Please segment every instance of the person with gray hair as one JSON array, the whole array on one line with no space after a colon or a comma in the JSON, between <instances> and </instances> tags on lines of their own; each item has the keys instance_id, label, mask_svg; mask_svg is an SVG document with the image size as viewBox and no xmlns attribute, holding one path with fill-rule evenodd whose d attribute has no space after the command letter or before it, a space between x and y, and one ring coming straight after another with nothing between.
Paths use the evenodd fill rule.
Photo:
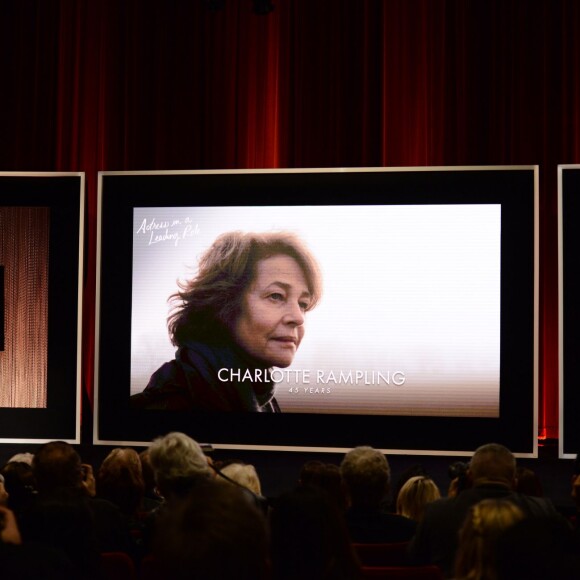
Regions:
<instances>
[{"instance_id":1,"label":"person with gray hair","mask_svg":"<svg viewBox=\"0 0 580 580\"><path fill-rule=\"evenodd\" d=\"M149 457L154 473L157 486L160 493L166 500L175 495L179 496L185 494L198 483L204 483L213 477L214 473L200 445L192 438L181 432L171 432L164 436L156 438L149 447Z\"/></svg>"},{"instance_id":2,"label":"person with gray hair","mask_svg":"<svg viewBox=\"0 0 580 580\"><path fill-rule=\"evenodd\" d=\"M162 501L159 505L149 512L143 526L143 550L145 554L151 551L158 532L159 522L168 510L176 509L175 506L186 500L196 489L215 482L214 472L210 466L209 459L204 453L199 443L184 433L180 432L171 432L153 440L148 449L148 457L153 473L156 485L156 489Z\"/></svg>"},{"instance_id":3,"label":"person with gray hair","mask_svg":"<svg viewBox=\"0 0 580 580\"><path fill-rule=\"evenodd\" d=\"M21 452L23 453L18 453L12 456L6 463L17 462L27 463L27 464L32 466L32 463L34 458L34 454L29 452Z\"/></svg>"},{"instance_id":4,"label":"person with gray hair","mask_svg":"<svg viewBox=\"0 0 580 580\"><path fill-rule=\"evenodd\" d=\"M414 534L416 523L409 519L399 515L388 513L382 509L382 501L388 493L390 480L390 469L386 456L380 451L368 446L358 446L347 453L340 465L340 470L348 495L349 506L345 514L346 521L351 540L356 543L388 543L408 541Z\"/></svg>"},{"instance_id":5,"label":"person with gray hair","mask_svg":"<svg viewBox=\"0 0 580 580\"><path fill-rule=\"evenodd\" d=\"M538 517L561 518L550 500L520 494L515 491L516 475L516 460L511 451L501 444L489 443L478 447L471 458L467 473L468 487L453 497L442 498L427 505L424 516L410 545L410 554L411 562L417 565L434 564L440 567L447 578L453 577L453 565L457 548L459 530L472 507L484 499L507 500L516 504L522 511L525 517Z\"/></svg>"}]
</instances>

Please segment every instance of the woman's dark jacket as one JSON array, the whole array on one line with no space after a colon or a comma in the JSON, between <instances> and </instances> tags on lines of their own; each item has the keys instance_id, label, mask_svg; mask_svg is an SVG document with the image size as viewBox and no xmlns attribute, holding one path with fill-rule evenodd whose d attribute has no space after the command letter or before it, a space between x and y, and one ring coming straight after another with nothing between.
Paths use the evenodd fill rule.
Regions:
<instances>
[{"instance_id":1,"label":"woman's dark jacket","mask_svg":"<svg viewBox=\"0 0 580 580\"><path fill-rule=\"evenodd\" d=\"M131 397L130 404L132 408L187 411L203 410L223 411L281 412L274 396L274 385L269 376L269 369L258 365L236 346L227 344L209 345L197 342L188 342L178 349L174 360L164 363L152 376L144 391Z\"/></svg>"}]
</instances>

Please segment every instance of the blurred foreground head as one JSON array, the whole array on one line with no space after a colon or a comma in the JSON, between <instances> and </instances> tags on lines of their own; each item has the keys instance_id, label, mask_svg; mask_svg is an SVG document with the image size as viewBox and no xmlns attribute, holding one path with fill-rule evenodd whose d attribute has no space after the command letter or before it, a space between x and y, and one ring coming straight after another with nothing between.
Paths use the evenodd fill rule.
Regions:
<instances>
[{"instance_id":1,"label":"blurred foreground head","mask_svg":"<svg viewBox=\"0 0 580 580\"><path fill-rule=\"evenodd\" d=\"M458 548L455 565L455 576L459 579L485 579L494 580L496 576L496 546L499 536L525 516L520 508L510 501L505 499L485 499L471 507L460 531Z\"/></svg>"},{"instance_id":2,"label":"blurred foreground head","mask_svg":"<svg viewBox=\"0 0 580 580\"><path fill-rule=\"evenodd\" d=\"M159 560L168 578L179 580L198 578L206 580L228 580L232 579L265 580L268 576L268 562L269 548L266 521L263 514L243 491L235 486L208 482L197 487L187 496L170 506L160 517L158 531L154 545L154 553Z\"/></svg>"}]
</instances>

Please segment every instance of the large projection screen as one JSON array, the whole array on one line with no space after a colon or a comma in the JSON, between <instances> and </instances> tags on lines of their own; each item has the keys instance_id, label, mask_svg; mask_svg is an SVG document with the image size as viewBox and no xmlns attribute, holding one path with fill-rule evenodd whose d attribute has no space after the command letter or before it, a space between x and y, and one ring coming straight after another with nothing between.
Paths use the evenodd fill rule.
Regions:
<instances>
[{"instance_id":1,"label":"large projection screen","mask_svg":"<svg viewBox=\"0 0 580 580\"><path fill-rule=\"evenodd\" d=\"M0 443L43 442L58 439L74 443L80 442L81 331L81 298L84 204L84 173L15 173L1 172L0 177Z\"/></svg>"},{"instance_id":2,"label":"large projection screen","mask_svg":"<svg viewBox=\"0 0 580 580\"><path fill-rule=\"evenodd\" d=\"M537 167L450 167L168 172L102 172L99 184L99 253L95 429L95 443L144 443L167 430L180 429L213 447L334 451L365 443L396 453L469 453L481 443L499 439L523 456L537 454ZM265 234L289 232L307 247L320 269L322 292L315 308L307 305L316 293L299 274L267 301L291 303L294 284L308 297L295 335L256 318L254 310L235 315L209 347L203 340L177 348L169 336L167 322L177 302L169 300L183 285L200 278L204 254L238 235ZM267 371L218 361L216 344L229 343L234 335L234 350L269 363ZM242 295L252 304L251 292L278 262L259 261ZM195 373L214 372L201 390L190 368L192 358L210 361L211 370L195 365Z\"/></svg>"},{"instance_id":3,"label":"large projection screen","mask_svg":"<svg viewBox=\"0 0 580 580\"><path fill-rule=\"evenodd\" d=\"M578 388L580 377L580 364L578 360L578 354L580 347L580 307L578 300L580 293L580 266L578 262L578 249L580 245L580 237L578 231L578 225L580 218L580 165L559 165L558 171L559 297L559 385L560 389L559 404L559 458L575 458L580 449L580 428L578 419L580 410L580 395Z\"/></svg>"}]
</instances>

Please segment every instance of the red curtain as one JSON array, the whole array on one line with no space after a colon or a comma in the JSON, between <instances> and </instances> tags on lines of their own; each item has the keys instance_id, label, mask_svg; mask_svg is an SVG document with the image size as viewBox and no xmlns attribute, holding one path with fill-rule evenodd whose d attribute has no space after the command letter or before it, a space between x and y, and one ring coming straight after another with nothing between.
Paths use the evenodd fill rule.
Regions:
<instances>
[{"instance_id":1,"label":"red curtain","mask_svg":"<svg viewBox=\"0 0 580 580\"><path fill-rule=\"evenodd\" d=\"M225 0L222 10L211 10L207 0L22 0L0 3L0 170L86 171L87 182L84 326L84 375L87 394L92 399L93 377L97 172L103 170L190 169L224 168L540 164L540 437L557 438L558 406L558 353L556 169L559 163L580 163L580 2L569 0L273 0L276 9L266 16L252 13L253 0Z\"/></svg>"}]
</instances>

